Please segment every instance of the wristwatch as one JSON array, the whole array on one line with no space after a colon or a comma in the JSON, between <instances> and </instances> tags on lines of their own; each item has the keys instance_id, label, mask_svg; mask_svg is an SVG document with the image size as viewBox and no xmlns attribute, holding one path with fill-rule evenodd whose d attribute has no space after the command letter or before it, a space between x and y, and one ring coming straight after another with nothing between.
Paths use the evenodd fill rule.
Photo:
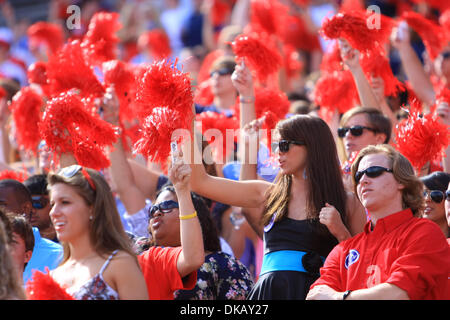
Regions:
<instances>
[{"instance_id":1,"label":"wristwatch","mask_svg":"<svg viewBox=\"0 0 450 320\"><path fill-rule=\"evenodd\" d=\"M346 299L352 291L353 290L349 290L345 291L343 295L342 300L346 300Z\"/></svg>"}]
</instances>

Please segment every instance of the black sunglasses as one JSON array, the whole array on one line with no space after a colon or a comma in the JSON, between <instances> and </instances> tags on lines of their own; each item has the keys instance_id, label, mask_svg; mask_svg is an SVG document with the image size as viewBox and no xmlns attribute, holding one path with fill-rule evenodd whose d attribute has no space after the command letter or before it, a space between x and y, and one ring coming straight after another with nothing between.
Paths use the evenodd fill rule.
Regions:
<instances>
[{"instance_id":1,"label":"black sunglasses","mask_svg":"<svg viewBox=\"0 0 450 320\"><path fill-rule=\"evenodd\" d=\"M450 190L447 190L445 194L445 199L450 201Z\"/></svg>"},{"instance_id":2,"label":"black sunglasses","mask_svg":"<svg viewBox=\"0 0 450 320\"><path fill-rule=\"evenodd\" d=\"M450 195L447 194L448 190L445 195L444 192L443 192L439 190L425 190L423 193L424 197L430 196L430 199L434 202L439 204L440 203Z\"/></svg>"},{"instance_id":3,"label":"black sunglasses","mask_svg":"<svg viewBox=\"0 0 450 320\"><path fill-rule=\"evenodd\" d=\"M49 203L49 199L45 196L41 195L39 196L32 196L32 204L33 208L37 209L41 209L45 208L48 204Z\"/></svg>"},{"instance_id":4,"label":"black sunglasses","mask_svg":"<svg viewBox=\"0 0 450 320\"><path fill-rule=\"evenodd\" d=\"M297 145L302 146L300 145L305 145L305 143L300 141L282 140L280 140L280 141L272 143L272 150L273 152L277 152L277 151L285 153L288 152L291 144Z\"/></svg>"},{"instance_id":5,"label":"black sunglasses","mask_svg":"<svg viewBox=\"0 0 450 320\"><path fill-rule=\"evenodd\" d=\"M364 129L371 131L375 133L379 131L373 128L357 125L356 126L348 127L344 127L338 128L337 132L339 137L342 138L344 138L349 130L354 137L361 136L363 133Z\"/></svg>"},{"instance_id":6,"label":"black sunglasses","mask_svg":"<svg viewBox=\"0 0 450 320\"><path fill-rule=\"evenodd\" d=\"M220 68L222 69L215 70L210 73L210 77L212 78L216 73L220 76L227 75L231 75L233 72L234 71L227 68Z\"/></svg>"},{"instance_id":7,"label":"black sunglasses","mask_svg":"<svg viewBox=\"0 0 450 320\"><path fill-rule=\"evenodd\" d=\"M156 205L151 206L149 210L149 215L150 219L152 219L154 215L158 210L163 214L170 213L173 209L178 208L179 208L179 206L177 202L172 200L166 200L168 201L164 201Z\"/></svg>"},{"instance_id":8,"label":"black sunglasses","mask_svg":"<svg viewBox=\"0 0 450 320\"><path fill-rule=\"evenodd\" d=\"M379 176L384 172L388 172L392 173L393 171L392 169L388 169L380 166L373 166L361 171L357 171L355 175L355 183L358 184L364 174L371 178L375 178Z\"/></svg>"}]
</instances>

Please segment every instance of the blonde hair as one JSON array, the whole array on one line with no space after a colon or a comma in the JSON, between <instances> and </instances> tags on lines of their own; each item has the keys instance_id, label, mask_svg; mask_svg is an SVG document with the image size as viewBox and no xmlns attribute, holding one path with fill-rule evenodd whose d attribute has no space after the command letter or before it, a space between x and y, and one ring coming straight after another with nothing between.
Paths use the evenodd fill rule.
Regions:
<instances>
[{"instance_id":1,"label":"blonde hair","mask_svg":"<svg viewBox=\"0 0 450 320\"><path fill-rule=\"evenodd\" d=\"M130 241L124 230L110 187L106 181L97 171L87 168L85 168L95 186L95 190L93 190L89 183L80 170L76 174L69 178L55 173L49 173L48 178L48 186L50 193L52 186L58 183L62 183L71 187L83 198L87 205L93 207L92 218L89 231L91 244L96 252L103 257L110 254L115 250L122 250L135 257ZM70 249L67 243L62 243L64 250L64 254L61 265L70 257Z\"/></svg>"},{"instance_id":2,"label":"blonde hair","mask_svg":"<svg viewBox=\"0 0 450 320\"><path fill-rule=\"evenodd\" d=\"M424 206L423 187L423 183L416 175L412 165L407 158L390 145L384 144L372 145L366 147L361 150L352 165L352 176L354 188L354 192L357 196L356 190L357 186L355 182L355 175L358 170L359 164L363 157L372 154L377 154L381 153L386 155L390 162L391 167L393 171L393 175L397 182L403 185L402 194L402 207L405 209L410 208L415 216L421 216Z\"/></svg>"}]
</instances>

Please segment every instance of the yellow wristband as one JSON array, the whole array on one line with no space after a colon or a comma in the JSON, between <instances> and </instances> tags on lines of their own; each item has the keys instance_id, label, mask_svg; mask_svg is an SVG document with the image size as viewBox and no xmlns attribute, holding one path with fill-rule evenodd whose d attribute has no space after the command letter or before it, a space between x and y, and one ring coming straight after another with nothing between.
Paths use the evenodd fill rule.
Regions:
<instances>
[{"instance_id":1,"label":"yellow wristband","mask_svg":"<svg viewBox=\"0 0 450 320\"><path fill-rule=\"evenodd\" d=\"M191 219L197 217L197 213L198 212L194 211L195 212L189 215L179 215L179 219L182 220L186 220Z\"/></svg>"}]
</instances>

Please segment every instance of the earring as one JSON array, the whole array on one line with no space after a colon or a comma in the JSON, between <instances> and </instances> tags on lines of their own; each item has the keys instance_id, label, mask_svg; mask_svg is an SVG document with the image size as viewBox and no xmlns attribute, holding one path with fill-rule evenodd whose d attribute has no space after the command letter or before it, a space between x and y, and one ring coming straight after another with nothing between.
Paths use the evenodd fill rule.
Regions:
<instances>
[{"instance_id":1,"label":"earring","mask_svg":"<svg viewBox=\"0 0 450 320\"><path fill-rule=\"evenodd\" d=\"M303 171L303 179L307 180L305 179L307 179L306 171L306 167Z\"/></svg>"},{"instance_id":2,"label":"earring","mask_svg":"<svg viewBox=\"0 0 450 320\"><path fill-rule=\"evenodd\" d=\"M93 220L93 216L90 216L89 219L91 222Z\"/></svg>"}]
</instances>

